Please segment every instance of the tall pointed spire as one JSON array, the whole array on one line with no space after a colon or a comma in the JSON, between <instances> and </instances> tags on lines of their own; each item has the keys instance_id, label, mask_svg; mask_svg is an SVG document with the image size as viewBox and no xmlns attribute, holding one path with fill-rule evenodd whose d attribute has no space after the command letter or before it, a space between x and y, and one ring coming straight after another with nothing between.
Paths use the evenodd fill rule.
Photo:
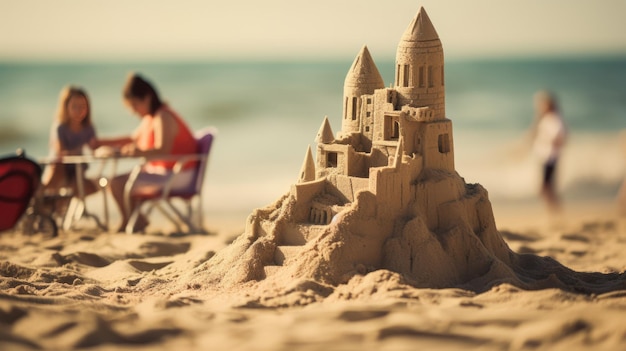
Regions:
<instances>
[{"instance_id":1,"label":"tall pointed spire","mask_svg":"<svg viewBox=\"0 0 626 351\"><path fill-rule=\"evenodd\" d=\"M304 161L302 165L300 174L299 183L307 182L315 180L315 166L310 145L309 145L306 153Z\"/></svg>"},{"instance_id":2,"label":"tall pointed spire","mask_svg":"<svg viewBox=\"0 0 626 351\"><path fill-rule=\"evenodd\" d=\"M320 143L327 144L331 143L335 140L334 135L332 130L327 116L325 116L325 117L315 139L315 142Z\"/></svg>"},{"instance_id":3,"label":"tall pointed spire","mask_svg":"<svg viewBox=\"0 0 626 351\"><path fill-rule=\"evenodd\" d=\"M402 37L402 41L417 42L436 40L440 39L431 21L424 8L422 6L419 12L414 18L404 33Z\"/></svg>"}]
</instances>

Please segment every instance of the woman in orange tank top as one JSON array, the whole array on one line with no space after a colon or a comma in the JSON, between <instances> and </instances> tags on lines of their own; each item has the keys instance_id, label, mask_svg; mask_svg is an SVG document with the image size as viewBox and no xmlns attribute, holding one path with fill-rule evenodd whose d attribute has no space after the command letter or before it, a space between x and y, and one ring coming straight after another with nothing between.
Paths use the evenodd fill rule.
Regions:
<instances>
[{"instance_id":1,"label":"woman in orange tank top","mask_svg":"<svg viewBox=\"0 0 626 351\"><path fill-rule=\"evenodd\" d=\"M184 121L160 99L154 87L147 81L137 74L132 74L128 79L123 91L124 100L130 109L141 118L141 123L131 136L105 140L101 140L99 144L120 147L121 155L150 157L188 154L193 154L197 152L197 145L196 140ZM157 192L161 190L172 171L175 161L151 161L144 166L132 189L132 193L146 193ZM118 231L124 231L132 208L126 208L123 190L130 174L123 174L111 179L111 190L113 197L119 208L122 216L122 222ZM191 162L184 166L184 170L176 178L176 183L173 187L188 185L195 174L191 168L195 165ZM145 218L138 218L136 226L136 231L142 231L148 223Z\"/></svg>"}]
</instances>

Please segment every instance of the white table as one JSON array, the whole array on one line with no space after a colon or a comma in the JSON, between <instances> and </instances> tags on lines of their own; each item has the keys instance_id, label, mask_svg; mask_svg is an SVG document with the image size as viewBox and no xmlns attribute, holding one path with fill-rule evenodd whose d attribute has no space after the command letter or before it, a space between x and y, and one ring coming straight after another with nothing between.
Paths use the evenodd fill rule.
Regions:
<instances>
[{"instance_id":1,"label":"white table","mask_svg":"<svg viewBox=\"0 0 626 351\"><path fill-rule=\"evenodd\" d=\"M41 164L46 165L55 164L57 165L70 164L76 165L75 169L76 173L76 194L73 195L62 225L64 230L70 230L75 223L79 220L85 218L93 220L100 229L107 231L109 230L109 214L106 190L109 184L109 179L115 176L117 172L118 161L122 159L129 160L135 160L135 162L143 162L146 160L142 157L128 156L122 156L115 154L107 156L81 155L65 156L54 158L47 158L37 161ZM85 198L85 186L83 177L86 164L98 165L97 177L98 185L102 192L103 200L103 220L92 212L88 210ZM108 176L104 176L104 170L108 163L110 163L110 170L107 172Z\"/></svg>"}]
</instances>

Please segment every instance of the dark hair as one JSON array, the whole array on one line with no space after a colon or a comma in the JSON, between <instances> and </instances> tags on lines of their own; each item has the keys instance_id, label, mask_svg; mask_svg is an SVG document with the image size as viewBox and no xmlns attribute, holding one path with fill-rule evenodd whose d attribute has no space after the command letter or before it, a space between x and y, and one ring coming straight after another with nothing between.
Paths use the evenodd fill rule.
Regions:
<instances>
[{"instance_id":1,"label":"dark hair","mask_svg":"<svg viewBox=\"0 0 626 351\"><path fill-rule=\"evenodd\" d=\"M152 84L151 84L141 76L138 74L134 73L129 76L123 90L123 95L126 100L132 99L134 98L143 99L147 96L149 96L151 100L150 107L150 113L154 114L163 104L157 92Z\"/></svg>"}]
</instances>

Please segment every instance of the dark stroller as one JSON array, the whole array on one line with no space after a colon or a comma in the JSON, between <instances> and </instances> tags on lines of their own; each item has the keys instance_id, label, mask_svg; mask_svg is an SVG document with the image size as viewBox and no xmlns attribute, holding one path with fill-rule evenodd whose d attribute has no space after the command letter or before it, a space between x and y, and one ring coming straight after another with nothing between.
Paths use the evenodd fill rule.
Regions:
<instances>
[{"instance_id":1,"label":"dark stroller","mask_svg":"<svg viewBox=\"0 0 626 351\"><path fill-rule=\"evenodd\" d=\"M4 231L15 227L18 222L22 218L19 229L28 235L37 232L45 233L57 236L57 226L54 220L51 216L39 211L40 206L37 203L41 197L35 196L41 182L41 178L42 170L39 164L25 157L24 153L18 150L17 154L0 158L0 231Z\"/></svg>"}]
</instances>

